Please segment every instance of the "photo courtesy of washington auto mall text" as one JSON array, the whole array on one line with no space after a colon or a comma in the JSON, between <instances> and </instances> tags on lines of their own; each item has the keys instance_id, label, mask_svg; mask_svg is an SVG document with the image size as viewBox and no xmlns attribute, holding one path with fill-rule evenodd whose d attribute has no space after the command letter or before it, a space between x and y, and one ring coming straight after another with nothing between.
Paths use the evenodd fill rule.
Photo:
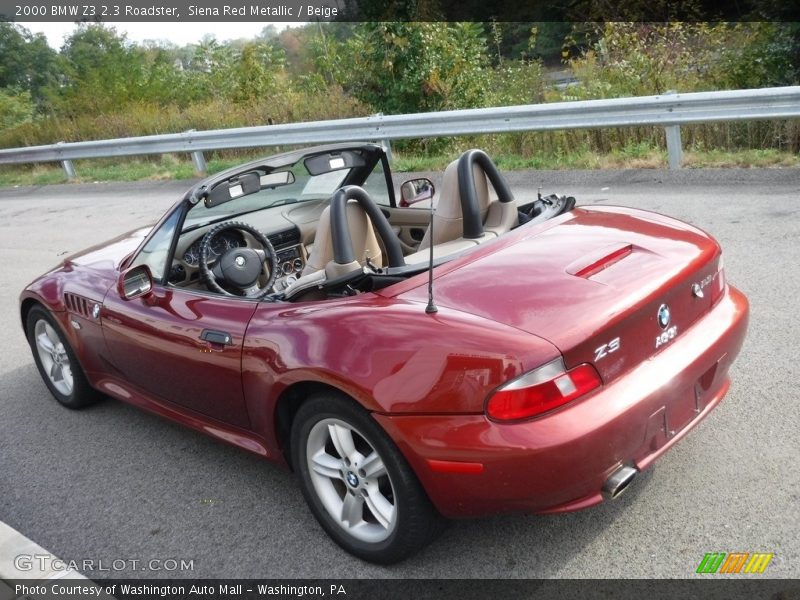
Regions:
<instances>
[{"instance_id":1,"label":"photo courtesy of washington auto mall text","mask_svg":"<svg viewBox=\"0 0 800 600\"><path fill-rule=\"evenodd\" d=\"M318 581L307 585L295 583L263 582L211 583L199 581L194 583L166 582L153 583L147 582L94 583L87 581L64 581L43 583L16 582L13 587L16 598L32 598L54 600L58 598L116 600L142 598L193 598L205 600L228 597L237 599L266 597L297 598L347 597L347 584L338 582L322 584Z\"/></svg>"}]
</instances>

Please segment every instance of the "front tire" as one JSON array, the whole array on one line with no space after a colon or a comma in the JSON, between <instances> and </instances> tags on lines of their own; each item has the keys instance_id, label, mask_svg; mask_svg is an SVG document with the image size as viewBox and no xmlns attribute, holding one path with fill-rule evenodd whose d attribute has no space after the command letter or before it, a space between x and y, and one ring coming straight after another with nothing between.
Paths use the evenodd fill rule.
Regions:
<instances>
[{"instance_id":1,"label":"front tire","mask_svg":"<svg viewBox=\"0 0 800 600\"><path fill-rule=\"evenodd\" d=\"M291 441L292 458L305 498L317 520L336 543L355 556L371 562L389 564L402 560L424 547L441 531L443 521L431 504L415 475L400 452L368 413L349 399L333 394L317 394L301 406L293 422Z\"/></svg>"},{"instance_id":2,"label":"front tire","mask_svg":"<svg viewBox=\"0 0 800 600\"><path fill-rule=\"evenodd\" d=\"M62 330L51 314L40 306L34 306L28 314L26 324L27 335L36 365L43 380L56 400L64 406L73 409L79 409L95 403L101 399L102 395L90 386L82 370L75 354Z\"/></svg>"}]
</instances>

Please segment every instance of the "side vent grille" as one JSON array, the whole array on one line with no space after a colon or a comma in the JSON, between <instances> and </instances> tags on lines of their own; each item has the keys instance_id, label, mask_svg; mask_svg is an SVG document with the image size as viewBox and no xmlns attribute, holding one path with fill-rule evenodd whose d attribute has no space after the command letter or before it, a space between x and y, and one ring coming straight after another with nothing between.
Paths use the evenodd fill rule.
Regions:
<instances>
[{"instance_id":1,"label":"side vent grille","mask_svg":"<svg viewBox=\"0 0 800 600\"><path fill-rule=\"evenodd\" d=\"M300 233L297 227L285 230L267 236L272 245L276 248L289 245L294 245L300 243Z\"/></svg>"},{"instance_id":2,"label":"side vent grille","mask_svg":"<svg viewBox=\"0 0 800 600\"><path fill-rule=\"evenodd\" d=\"M94 303L81 296L70 293L65 293L64 298L66 307L70 311L78 314L88 319L92 319L92 307Z\"/></svg>"}]
</instances>

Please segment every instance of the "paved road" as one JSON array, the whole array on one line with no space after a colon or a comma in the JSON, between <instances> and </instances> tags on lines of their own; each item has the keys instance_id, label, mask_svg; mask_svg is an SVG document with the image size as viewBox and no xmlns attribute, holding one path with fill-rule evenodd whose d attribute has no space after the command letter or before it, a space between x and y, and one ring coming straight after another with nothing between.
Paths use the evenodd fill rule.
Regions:
<instances>
[{"instance_id":1,"label":"paved road","mask_svg":"<svg viewBox=\"0 0 800 600\"><path fill-rule=\"evenodd\" d=\"M386 569L365 564L339 551L313 520L291 475L235 449L112 400L78 413L62 409L52 400L35 369L17 317L17 294L28 281L60 260L61 256L155 219L181 194L188 182L60 186L0 190L0 320L8 334L0 359L0 519L64 559L194 559L194 575L208 577L690 577L706 551L759 551L776 553L767 573L774 577L800 577L800 469L798 365L800 274L800 171L703 170L674 173L659 171L582 172L523 172L510 175L512 188L529 197L539 184L575 195L582 204L604 203L642 207L674 215L714 232L724 247L727 278L747 293L753 306L750 333L740 358L733 368L733 387L726 401L618 501L578 513L560 516L508 516L454 523L434 545L401 565ZM169 573L127 571L120 575L152 577ZM88 576L109 576L86 569Z\"/></svg>"}]
</instances>

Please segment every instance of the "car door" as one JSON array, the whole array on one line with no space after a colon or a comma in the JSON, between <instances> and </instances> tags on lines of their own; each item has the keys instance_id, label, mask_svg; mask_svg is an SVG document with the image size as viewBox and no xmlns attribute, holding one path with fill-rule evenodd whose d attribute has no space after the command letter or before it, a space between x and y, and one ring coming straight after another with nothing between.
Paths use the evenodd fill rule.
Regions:
<instances>
[{"instance_id":1,"label":"car door","mask_svg":"<svg viewBox=\"0 0 800 600\"><path fill-rule=\"evenodd\" d=\"M416 252L429 226L431 218L429 203L424 205L404 208L400 207L382 206L380 207L387 218L393 230L400 240L404 255Z\"/></svg>"},{"instance_id":2,"label":"car door","mask_svg":"<svg viewBox=\"0 0 800 600\"><path fill-rule=\"evenodd\" d=\"M110 360L127 380L148 394L236 426L248 427L250 422L244 401L241 376L242 347L247 326L257 306L258 301L212 295L155 283L151 295L126 301L112 288L104 301L101 319Z\"/></svg>"}]
</instances>

